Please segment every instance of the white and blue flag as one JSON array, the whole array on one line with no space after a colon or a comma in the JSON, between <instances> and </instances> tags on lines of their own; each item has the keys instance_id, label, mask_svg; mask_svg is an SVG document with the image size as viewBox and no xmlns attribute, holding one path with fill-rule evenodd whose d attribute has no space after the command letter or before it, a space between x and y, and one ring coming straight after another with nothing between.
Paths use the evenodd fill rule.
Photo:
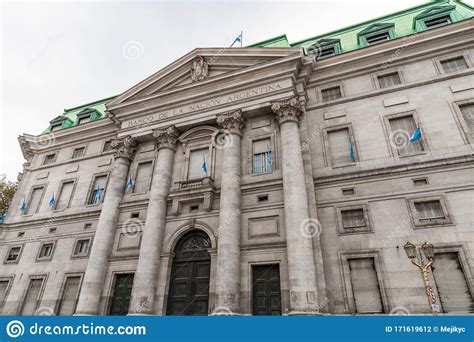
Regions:
<instances>
[{"instance_id":1,"label":"white and blue flag","mask_svg":"<svg viewBox=\"0 0 474 342\"><path fill-rule=\"evenodd\" d=\"M53 192L49 202L49 206L51 207L54 206L54 205L56 202L54 194L54 192Z\"/></svg>"},{"instance_id":2,"label":"white and blue flag","mask_svg":"<svg viewBox=\"0 0 474 342\"><path fill-rule=\"evenodd\" d=\"M25 198L23 198L22 203L19 209L22 213L23 214L25 212L26 208L26 202Z\"/></svg>"},{"instance_id":3,"label":"white and blue flag","mask_svg":"<svg viewBox=\"0 0 474 342\"><path fill-rule=\"evenodd\" d=\"M240 47L242 47L242 40L243 32L241 32L239 36L236 37L234 41L230 46L231 49L233 47L235 43L239 42L240 43Z\"/></svg>"},{"instance_id":4,"label":"white and blue flag","mask_svg":"<svg viewBox=\"0 0 474 342\"><path fill-rule=\"evenodd\" d=\"M418 126L415 131L411 137L410 139L410 143L413 143L421 139L422 138L422 134L420 129Z\"/></svg>"},{"instance_id":5,"label":"white and blue flag","mask_svg":"<svg viewBox=\"0 0 474 342\"><path fill-rule=\"evenodd\" d=\"M205 176L206 174L207 176L207 165L206 160L204 154L203 156L202 170Z\"/></svg>"}]
</instances>

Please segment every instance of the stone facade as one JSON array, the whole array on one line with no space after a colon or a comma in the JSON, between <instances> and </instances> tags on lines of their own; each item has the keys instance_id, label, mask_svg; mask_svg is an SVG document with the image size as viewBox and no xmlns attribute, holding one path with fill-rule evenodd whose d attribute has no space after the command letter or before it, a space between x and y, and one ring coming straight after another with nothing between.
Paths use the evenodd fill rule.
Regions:
<instances>
[{"instance_id":1,"label":"stone facade","mask_svg":"<svg viewBox=\"0 0 474 342\"><path fill-rule=\"evenodd\" d=\"M280 276L262 281L277 286L260 297L276 301L268 306L277 314L291 315L392 313L396 312L429 313L422 277L406 256L402 246L408 241L421 245L425 240L434 244L439 260L430 278L443 313L472 312L474 306L453 304L446 295L441 260L448 265L458 265L467 290L457 295L472 302L474 265L474 215L474 129L460 107L474 103L474 31L471 19L421 33L409 41L395 40L319 61L297 48L196 49L107 103L107 118L40 136L23 135L19 138L27 162L0 240L0 280L5 287L2 315L37 313L165 315L170 313L171 301L179 309L178 281L172 264L180 258L181 238L196 230L207 236L182 249L184 257L193 249L209 255L209 278L202 304L208 314L258 315L257 268L271 264ZM410 118L422 132L422 141L409 143L412 131L396 129L396 119ZM463 57L466 67L453 72L443 70L443 61ZM379 77L397 73L401 83L382 88ZM432 219L419 215L424 202L442 212ZM339 87L340 96L328 99L328 89ZM118 275L134 276L120 288ZM83 154L73 159L74 149L84 147ZM447 264L448 256L457 255L457 264ZM78 285L72 286L67 277L77 277ZM25 212L18 211L24 198L27 205ZM53 192L57 203L47 205ZM70 191L65 200L65 183ZM129 305L121 311L116 305ZM403 51L392 57L403 45Z\"/></svg>"}]
</instances>

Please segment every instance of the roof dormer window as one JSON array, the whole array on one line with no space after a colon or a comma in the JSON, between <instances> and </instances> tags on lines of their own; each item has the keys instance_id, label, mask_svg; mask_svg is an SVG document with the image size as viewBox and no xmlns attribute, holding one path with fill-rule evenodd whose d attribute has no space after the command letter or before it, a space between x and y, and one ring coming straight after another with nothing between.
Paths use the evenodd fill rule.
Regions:
<instances>
[{"instance_id":1,"label":"roof dormer window","mask_svg":"<svg viewBox=\"0 0 474 342\"><path fill-rule=\"evenodd\" d=\"M444 26L451 23L451 17L448 15L444 15L446 16L437 17L429 19L424 20L424 23L427 29L431 29L439 27Z\"/></svg>"},{"instance_id":2,"label":"roof dormer window","mask_svg":"<svg viewBox=\"0 0 474 342\"><path fill-rule=\"evenodd\" d=\"M84 116L79 118L78 121L78 123L79 125L87 123L91 121L91 117L89 114L88 116Z\"/></svg>"},{"instance_id":3,"label":"roof dormer window","mask_svg":"<svg viewBox=\"0 0 474 342\"><path fill-rule=\"evenodd\" d=\"M447 25L456 21L460 20L459 15L455 10L456 6L454 5L439 5L433 6L422 12L417 15L414 19L413 26L416 31L422 31L429 30Z\"/></svg>"},{"instance_id":4,"label":"roof dormer window","mask_svg":"<svg viewBox=\"0 0 474 342\"><path fill-rule=\"evenodd\" d=\"M337 55L341 53L341 47L339 39L322 39L309 46L307 50L309 54L313 54L315 56L316 60L320 60L328 58Z\"/></svg>"},{"instance_id":5,"label":"roof dormer window","mask_svg":"<svg viewBox=\"0 0 474 342\"><path fill-rule=\"evenodd\" d=\"M359 44L363 46L370 46L380 44L395 38L394 23L377 23L372 25L371 25L358 33Z\"/></svg>"}]
</instances>

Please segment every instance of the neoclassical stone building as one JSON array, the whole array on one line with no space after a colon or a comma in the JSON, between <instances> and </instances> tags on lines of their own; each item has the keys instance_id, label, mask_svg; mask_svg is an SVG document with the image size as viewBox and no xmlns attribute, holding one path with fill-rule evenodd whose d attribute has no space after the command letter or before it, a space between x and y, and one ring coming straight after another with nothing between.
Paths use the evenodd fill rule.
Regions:
<instances>
[{"instance_id":1,"label":"neoclassical stone building","mask_svg":"<svg viewBox=\"0 0 474 342\"><path fill-rule=\"evenodd\" d=\"M430 313L422 277L406 256L403 247L407 240L419 246L427 240L435 246L435 256L429 279L442 314L474 313L474 214L474 34L473 9L460 1L434 2L292 44L283 35L246 48L200 48L194 50L118 96L73 108L52 120L48 129L41 135L24 134L18 138L26 161L15 198L2 227L0 246L0 297L2 314L113 315L206 315L210 314L275 315Z\"/></svg>"}]
</instances>

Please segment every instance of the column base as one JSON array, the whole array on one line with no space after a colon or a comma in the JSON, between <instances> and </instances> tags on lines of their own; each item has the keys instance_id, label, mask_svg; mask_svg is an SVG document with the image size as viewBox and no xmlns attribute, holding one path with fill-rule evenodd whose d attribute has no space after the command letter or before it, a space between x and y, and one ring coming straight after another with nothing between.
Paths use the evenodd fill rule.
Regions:
<instances>
[{"instance_id":1,"label":"column base","mask_svg":"<svg viewBox=\"0 0 474 342\"><path fill-rule=\"evenodd\" d=\"M226 307L216 307L210 315L211 316L241 316L241 314L237 312L235 312L230 309Z\"/></svg>"},{"instance_id":2,"label":"column base","mask_svg":"<svg viewBox=\"0 0 474 342\"><path fill-rule=\"evenodd\" d=\"M297 311L296 310L288 312L287 316L321 316L322 314L318 311Z\"/></svg>"}]
</instances>

